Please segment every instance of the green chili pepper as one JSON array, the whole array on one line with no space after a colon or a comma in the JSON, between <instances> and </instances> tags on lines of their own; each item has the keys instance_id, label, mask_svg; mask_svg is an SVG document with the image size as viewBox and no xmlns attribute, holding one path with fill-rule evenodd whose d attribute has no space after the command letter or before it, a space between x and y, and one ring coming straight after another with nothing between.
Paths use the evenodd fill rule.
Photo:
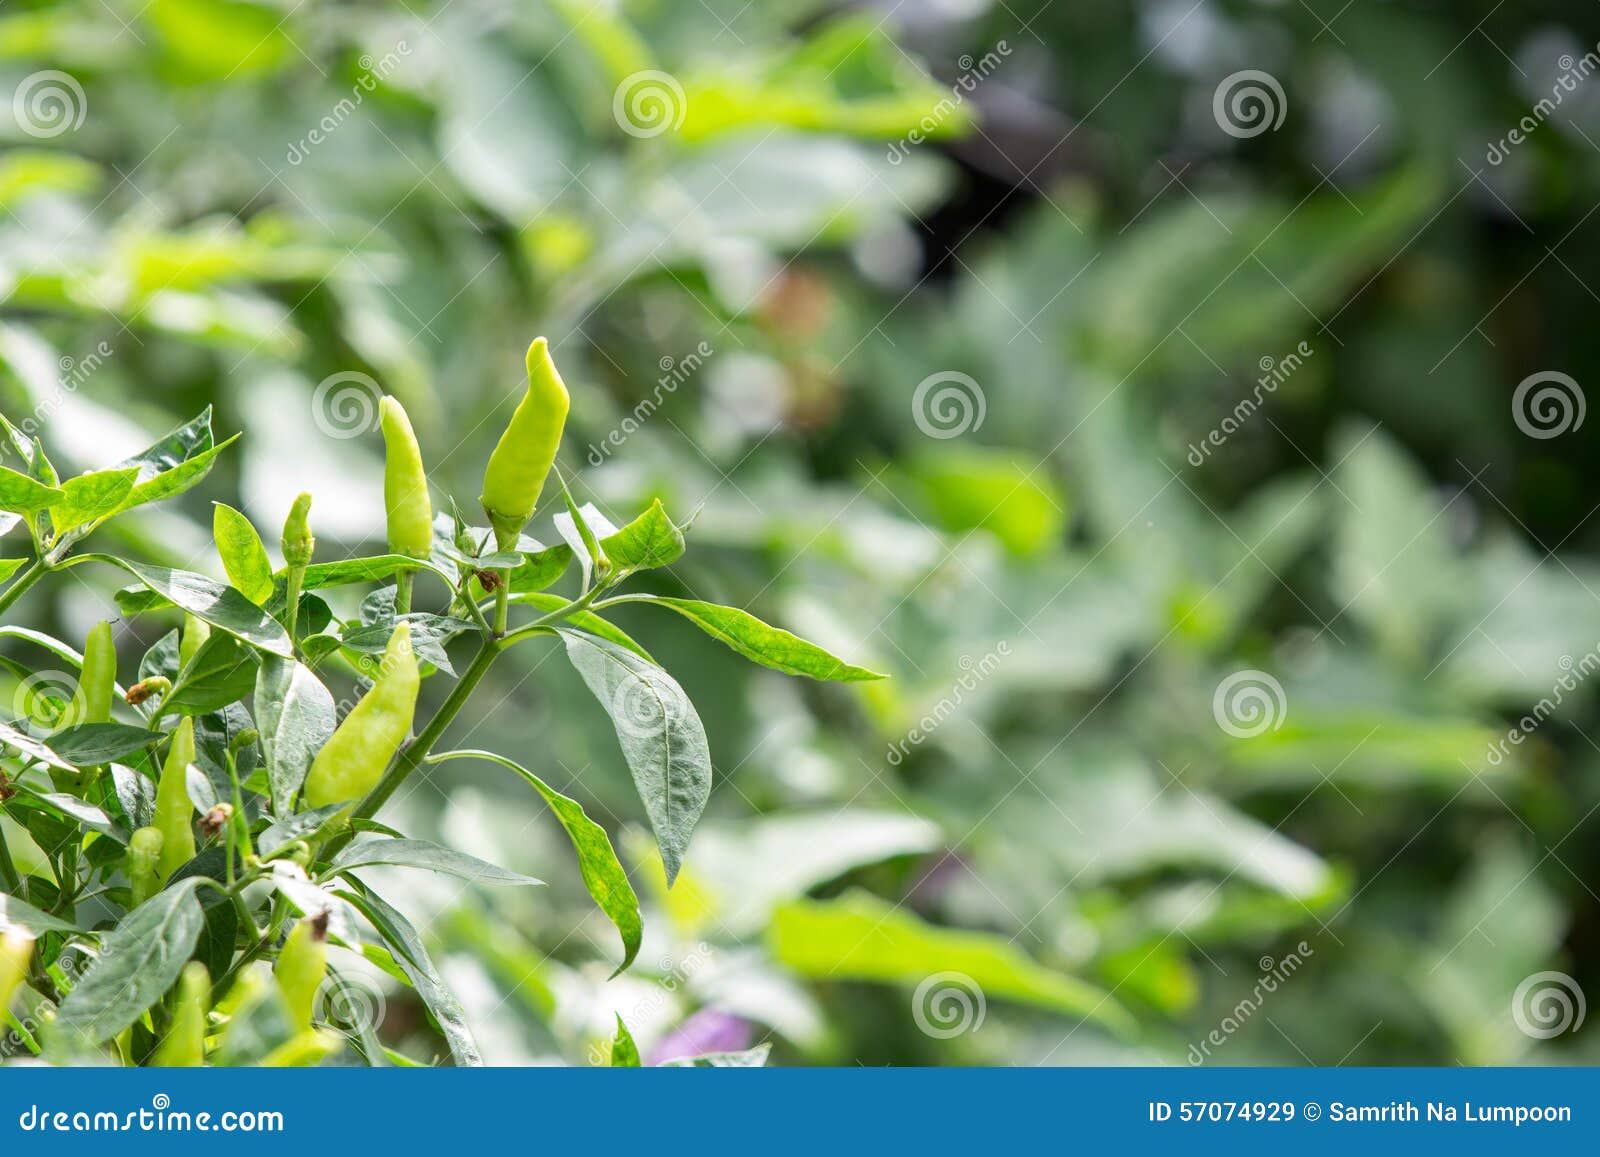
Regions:
<instances>
[{"instance_id":1,"label":"green chili pepper","mask_svg":"<svg viewBox=\"0 0 1600 1157\"><path fill-rule=\"evenodd\" d=\"M389 548L392 553L420 559L429 558L432 542L432 513L427 479L420 449L413 428L401 403L392 396L385 396L380 403L380 420L386 451L384 486Z\"/></svg>"},{"instance_id":2,"label":"green chili pepper","mask_svg":"<svg viewBox=\"0 0 1600 1157\"><path fill-rule=\"evenodd\" d=\"M278 985L295 1027L303 1031L310 1027L316 995L326 974L326 952L327 918L325 913L318 917L300 920L290 932L277 959L275 970Z\"/></svg>"},{"instance_id":3,"label":"green chili pepper","mask_svg":"<svg viewBox=\"0 0 1600 1157\"><path fill-rule=\"evenodd\" d=\"M295 500L287 517L283 530L280 545L286 564L291 568L302 568L309 565L314 553L315 539L310 529L308 518L313 497L308 493L301 493Z\"/></svg>"},{"instance_id":4,"label":"green chili pepper","mask_svg":"<svg viewBox=\"0 0 1600 1157\"><path fill-rule=\"evenodd\" d=\"M0 1021L4 1020L4 1014L14 993L26 976L34 940L19 929L12 929L0 934Z\"/></svg>"},{"instance_id":5,"label":"green chili pepper","mask_svg":"<svg viewBox=\"0 0 1600 1157\"><path fill-rule=\"evenodd\" d=\"M79 686L83 704L84 722L102 723L111 721L111 706L115 691L117 660L110 621L101 621L91 628L86 639L83 663Z\"/></svg>"},{"instance_id":6,"label":"green chili pepper","mask_svg":"<svg viewBox=\"0 0 1600 1157\"><path fill-rule=\"evenodd\" d=\"M373 788L408 735L414 715L420 680L407 621L395 625L382 658L378 678L316 755L305 781L305 801L314 808L357 799Z\"/></svg>"},{"instance_id":7,"label":"green chili pepper","mask_svg":"<svg viewBox=\"0 0 1600 1157\"><path fill-rule=\"evenodd\" d=\"M160 1067L201 1067L204 1063L210 997L210 979L206 967L197 961L190 961L183 969L170 1028L158 1047L151 1063Z\"/></svg>"},{"instance_id":8,"label":"green chili pepper","mask_svg":"<svg viewBox=\"0 0 1600 1157\"><path fill-rule=\"evenodd\" d=\"M175 730L159 779L155 804L155 825L163 836L159 864L163 881L195 855L195 843L191 823L193 809L187 793L187 770L195 755L192 719L185 717Z\"/></svg>"},{"instance_id":9,"label":"green chili pepper","mask_svg":"<svg viewBox=\"0 0 1600 1157\"><path fill-rule=\"evenodd\" d=\"M182 629L179 652L179 667L180 671L187 667L192 659L209 638L211 630L210 625L204 621L186 612Z\"/></svg>"},{"instance_id":10,"label":"green chili pepper","mask_svg":"<svg viewBox=\"0 0 1600 1157\"><path fill-rule=\"evenodd\" d=\"M161 854L164 838L162 830L149 825L134 831L127 845L125 871L131 884L133 905L141 904L160 889L162 878L160 867Z\"/></svg>"},{"instance_id":11,"label":"green chili pepper","mask_svg":"<svg viewBox=\"0 0 1600 1157\"><path fill-rule=\"evenodd\" d=\"M290 1067L314 1067L327 1056L341 1049L345 1039L340 1033L327 1029L314 1029L299 1034L270 1051L258 1063L261 1068Z\"/></svg>"},{"instance_id":12,"label":"green chili pepper","mask_svg":"<svg viewBox=\"0 0 1600 1157\"><path fill-rule=\"evenodd\" d=\"M491 456L486 469L481 501L503 549L513 547L518 533L535 510L542 488L555 460L569 406L569 394L549 354L545 337L534 340L527 353L528 388Z\"/></svg>"}]
</instances>

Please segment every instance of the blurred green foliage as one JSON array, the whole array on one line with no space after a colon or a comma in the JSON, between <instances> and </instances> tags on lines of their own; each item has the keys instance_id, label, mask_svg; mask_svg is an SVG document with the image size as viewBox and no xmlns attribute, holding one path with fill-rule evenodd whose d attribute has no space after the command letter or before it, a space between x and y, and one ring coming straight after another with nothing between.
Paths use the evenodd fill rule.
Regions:
<instances>
[{"instance_id":1,"label":"blurred green foliage","mask_svg":"<svg viewBox=\"0 0 1600 1157\"><path fill-rule=\"evenodd\" d=\"M815 688L747 667L686 625L619 616L646 646L669 643L710 734L718 781L681 879L669 894L646 840L628 840L649 907L640 965L612 982L614 935L517 786L448 763L408 803L410 824L463 833L553 887L480 894L450 880L415 896L491 1061L588 1060L609 1049L619 1012L647 1055L691 1014L735 1017L783 1063L1108 1063L1204 1059L1219 1063L1501 1063L1594 1060L1593 1034L1519 1032L1513 996L1543 969L1600 982L1594 690L1581 681L1600 639L1595 423L1530 437L1512 395L1535 372L1600 381L1583 319L1595 308L1600 81L1561 82L1597 49L1587 4L913 1L886 8L709 0L541 0L293 5L262 0L11 0L0 14L0 90L16 94L0 133L0 402L79 468L115 458L209 402L243 439L217 467L257 525L278 525L293 493L313 490L324 558L380 540L378 391L403 398L435 473L466 494L515 395L527 340L548 333L574 396L563 466L580 499L624 511L656 497L693 521L694 550L656 589L745 607L895 677L884 684ZM627 835L643 820L599 709L535 658L493 681L495 707L459 731L515 757ZM207 509L117 523L159 558L216 573ZM1225 132L1224 88L1244 69L1269 74L1268 127ZM79 638L110 592L87 586L24 613ZM969 983L966 1003L928 1010L950 973ZM1294 974L1242 1014L1260 980L1293 957ZM398 1042L419 1028L398 997L383 1030Z\"/></svg>"}]
</instances>

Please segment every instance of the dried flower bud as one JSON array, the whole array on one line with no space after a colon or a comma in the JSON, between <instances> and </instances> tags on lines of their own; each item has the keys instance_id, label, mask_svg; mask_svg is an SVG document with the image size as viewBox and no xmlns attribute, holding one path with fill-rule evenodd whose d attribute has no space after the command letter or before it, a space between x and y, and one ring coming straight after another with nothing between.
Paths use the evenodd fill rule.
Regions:
<instances>
[{"instance_id":1,"label":"dried flower bud","mask_svg":"<svg viewBox=\"0 0 1600 1157\"><path fill-rule=\"evenodd\" d=\"M164 695L170 690L172 685L170 680L162 676L154 676L135 684L127 689L126 700L128 704L136 706L158 695Z\"/></svg>"},{"instance_id":2,"label":"dried flower bud","mask_svg":"<svg viewBox=\"0 0 1600 1157\"><path fill-rule=\"evenodd\" d=\"M233 814L233 807L231 803L221 802L209 810L202 818L200 822L202 832L208 837L215 837L229 821Z\"/></svg>"}]
</instances>

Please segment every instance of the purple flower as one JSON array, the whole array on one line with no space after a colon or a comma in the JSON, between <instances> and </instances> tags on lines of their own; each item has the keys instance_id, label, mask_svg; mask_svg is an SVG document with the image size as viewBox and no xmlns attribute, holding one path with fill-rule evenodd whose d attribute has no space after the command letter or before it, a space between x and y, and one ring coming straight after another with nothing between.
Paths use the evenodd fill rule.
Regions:
<instances>
[{"instance_id":1,"label":"purple flower","mask_svg":"<svg viewBox=\"0 0 1600 1157\"><path fill-rule=\"evenodd\" d=\"M647 1064L659 1065L668 1061L701 1055L706 1053L739 1051L750 1047L754 1038L754 1029L751 1022L713 1008L703 1008L682 1022L650 1051Z\"/></svg>"}]
</instances>

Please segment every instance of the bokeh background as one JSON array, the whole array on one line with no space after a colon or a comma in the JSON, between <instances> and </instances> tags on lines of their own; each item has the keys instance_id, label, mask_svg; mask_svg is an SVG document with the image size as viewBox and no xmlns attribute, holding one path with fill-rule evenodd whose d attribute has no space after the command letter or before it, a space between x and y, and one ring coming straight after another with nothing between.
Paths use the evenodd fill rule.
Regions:
<instances>
[{"instance_id":1,"label":"bokeh background","mask_svg":"<svg viewBox=\"0 0 1600 1157\"><path fill-rule=\"evenodd\" d=\"M778 1064L1586 1063L1600 1058L1583 999L1600 981L1595 671L1600 665L1596 434L1583 393L1600 375L1591 325L1600 303L1600 25L1592 3L913 0L846 6L803 0L82 0L4 0L0 29L0 403L15 421L34 415L62 470L110 462L209 403L223 432L246 432L203 490L276 527L294 492L312 490L323 558L381 542L375 397L388 390L411 409L440 492L470 503L533 335L549 334L574 398L563 463L578 494L620 522L655 495L692 524L689 554L655 588L740 605L894 677L881 685L813 686L744 664L686 626L618 615L680 677L708 724L717 783L679 885L667 895L611 728L571 672L535 649L498 671L454 738L518 757L612 828L646 903L646 948L632 972L610 982L615 935L586 897L560 833L521 786L450 764L400 803L407 821L550 884L484 892L409 875L404 905L427 931L492 1063L590 1063L620 1011L649 1055L770 1042ZM115 523L127 546L173 564L217 571L199 496ZM112 592L81 569L82 584L19 604L25 621L79 638ZM417 1005L376 981L369 996L383 1035L418 1056L434 1051ZM123 624L130 656L165 624Z\"/></svg>"}]
</instances>

